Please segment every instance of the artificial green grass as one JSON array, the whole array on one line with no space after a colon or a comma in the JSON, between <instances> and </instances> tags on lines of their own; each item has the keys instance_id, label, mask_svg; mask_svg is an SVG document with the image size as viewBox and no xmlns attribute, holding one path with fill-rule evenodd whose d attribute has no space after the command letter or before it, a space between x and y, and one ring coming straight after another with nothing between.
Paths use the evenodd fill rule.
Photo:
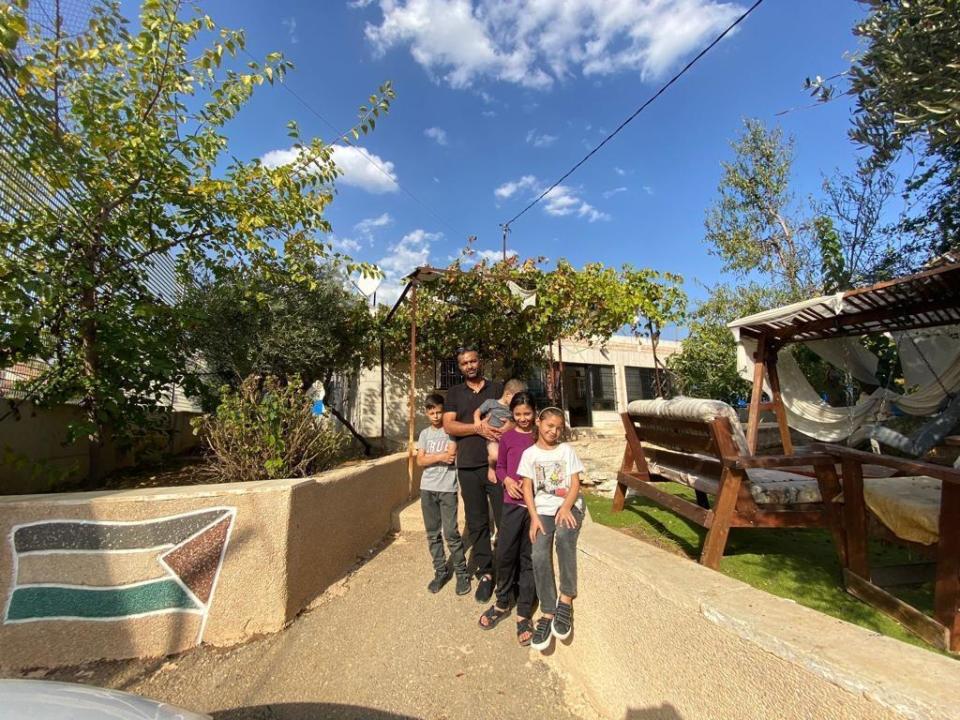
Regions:
<instances>
[{"instance_id":1,"label":"artificial green grass","mask_svg":"<svg viewBox=\"0 0 960 720\"><path fill-rule=\"evenodd\" d=\"M757 588L837 618L917 646L936 651L890 618L845 592L842 583L841 569L830 533L821 529L749 529L733 528L730 534L719 571ZM698 557L706 530L638 495L628 499L623 512L613 514L611 498L585 492L585 499L594 521L622 530L670 551L681 553L692 558ZM871 544L871 562L878 566L908 562L911 558L906 551L899 548ZM932 611L932 585L897 592L903 599L928 614ZM674 483L663 483L660 488L693 501L693 490Z\"/></svg>"}]
</instances>

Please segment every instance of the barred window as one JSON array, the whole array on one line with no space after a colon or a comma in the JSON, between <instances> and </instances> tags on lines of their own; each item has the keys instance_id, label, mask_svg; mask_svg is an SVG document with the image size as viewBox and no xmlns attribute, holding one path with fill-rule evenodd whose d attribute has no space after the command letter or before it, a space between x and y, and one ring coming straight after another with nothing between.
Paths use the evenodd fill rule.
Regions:
<instances>
[{"instance_id":1,"label":"barred window","mask_svg":"<svg viewBox=\"0 0 960 720\"><path fill-rule=\"evenodd\" d=\"M625 373L627 400L629 402L640 399L653 399L657 397L656 389L655 372L653 368L625 367Z\"/></svg>"},{"instance_id":2,"label":"barred window","mask_svg":"<svg viewBox=\"0 0 960 720\"><path fill-rule=\"evenodd\" d=\"M590 366L592 401L592 409L603 411L616 410L616 392L614 366Z\"/></svg>"},{"instance_id":3,"label":"barred window","mask_svg":"<svg viewBox=\"0 0 960 720\"><path fill-rule=\"evenodd\" d=\"M447 390L451 387L464 381L462 374L460 373L456 358L452 358L440 361L437 365L436 380L436 388L440 390Z\"/></svg>"}]
</instances>

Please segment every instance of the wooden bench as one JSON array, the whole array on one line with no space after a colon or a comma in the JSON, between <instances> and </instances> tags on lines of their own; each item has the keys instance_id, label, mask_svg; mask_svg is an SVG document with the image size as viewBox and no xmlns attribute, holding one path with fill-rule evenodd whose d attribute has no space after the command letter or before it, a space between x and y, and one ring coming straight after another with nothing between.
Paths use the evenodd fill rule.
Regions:
<instances>
[{"instance_id":1,"label":"wooden bench","mask_svg":"<svg viewBox=\"0 0 960 720\"><path fill-rule=\"evenodd\" d=\"M960 652L960 470L920 461L862 452L847 447L823 444L812 446L815 451L832 456L841 463L843 476L842 512L832 515L840 525L834 535L840 544L844 582L848 592L892 617L912 632L938 648L956 653ZM934 558L926 567L934 572L925 573L922 563L872 569L869 559L868 539L872 529L882 536ZM923 582L929 578L934 579L934 613L932 618L886 591L882 587ZM889 478L864 478L863 468L866 464L881 465L894 469L899 475Z\"/></svg>"},{"instance_id":2,"label":"wooden bench","mask_svg":"<svg viewBox=\"0 0 960 720\"><path fill-rule=\"evenodd\" d=\"M840 520L830 517L836 510L832 501L841 490L833 458L825 454L805 453L793 455L750 456L746 450L746 440L736 414L730 406L718 401L679 398L672 400L645 400L632 402L621 416L626 434L626 445L613 504L613 512L623 510L627 488L707 529L700 557L701 564L716 569L724 552L730 528L795 528L822 527L837 532ZM698 502L692 502L663 490L657 485L664 482L676 482L693 488ZM816 478L783 471L796 466L812 466Z\"/></svg>"}]
</instances>

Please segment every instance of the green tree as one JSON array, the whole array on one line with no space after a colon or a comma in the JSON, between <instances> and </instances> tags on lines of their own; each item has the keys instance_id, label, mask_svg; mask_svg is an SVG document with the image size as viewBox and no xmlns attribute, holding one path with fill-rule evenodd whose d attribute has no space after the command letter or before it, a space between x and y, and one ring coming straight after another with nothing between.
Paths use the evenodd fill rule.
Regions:
<instances>
[{"instance_id":1,"label":"green tree","mask_svg":"<svg viewBox=\"0 0 960 720\"><path fill-rule=\"evenodd\" d=\"M726 323L741 317L764 310L778 302L779 296L767 286L756 284L737 286L719 284L710 290L708 297L700 302L687 323L689 334L683 342L682 351L671 356L666 363L672 373L679 392L692 397L717 399L735 405L749 398L750 385L737 374L735 341Z\"/></svg>"},{"instance_id":2,"label":"green tree","mask_svg":"<svg viewBox=\"0 0 960 720\"><path fill-rule=\"evenodd\" d=\"M820 284L822 292L834 292L875 282L908 272L911 265L911 254L893 224L884 222L884 210L894 191L895 178L889 170L860 159L854 172L848 173L837 172L822 182L823 197L815 208L817 215L813 222L813 230L820 256Z\"/></svg>"},{"instance_id":3,"label":"green tree","mask_svg":"<svg viewBox=\"0 0 960 720\"><path fill-rule=\"evenodd\" d=\"M318 139L304 140L293 122L288 127L299 158L290 165L275 168L225 155L229 142L224 130L260 85L281 82L291 66L278 52L243 66L234 60L244 48L244 32L219 27L196 9L182 17L180 0L144 0L136 30L120 15L118 2L103 0L92 5L90 24L78 34L51 37L31 23L27 0L4 4L0 37L0 71L12 93L0 96L0 121L7 133L16 169L56 200L19 208L0 217L0 366L35 357L50 361L50 373L32 389L37 402L79 401L86 420L73 430L91 439L91 479L100 475L100 447L109 434L120 435L143 424L170 383L183 379L186 359L177 313L152 289L158 266L174 255L181 267L205 266L216 277L232 266L268 265L281 255L322 258L331 252L319 237L330 229L323 212L332 199L336 170L330 147ZM354 135L369 131L394 95L388 83L363 109ZM308 268L288 266L293 279L305 279Z\"/></svg>"},{"instance_id":4,"label":"green tree","mask_svg":"<svg viewBox=\"0 0 960 720\"><path fill-rule=\"evenodd\" d=\"M223 382L235 390L247 376L274 377L284 383L296 376L305 388L318 381L328 386L334 375L354 372L372 363L376 341L374 320L365 301L345 288L343 272L333 263L315 261L307 272L309 281L295 281L282 269L289 263L283 258L275 270L265 273L262 268L234 267L216 277L208 274L187 291L182 307L187 319L188 345L202 361L205 372L217 379L206 383L212 391Z\"/></svg>"},{"instance_id":5,"label":"green tree","mask_svg":"<svg viewBox=\"0 0 960 720\"><path fill-rule=\"evenodd\" d=\"M904 3L887 0L860 0L868 9L868 15L854 27L854 33L862 38L866 47L853 57L844 92L856 97L850 138L872 150L872 163L883 168L905 150L916 159L916 172L906 180L905 190L911 205L918 210L901 221L900 231L914 235L925 257L960 246L960 103L957 99L960 94L960 4L953 0L913 0ZM825 101L834 97L841 86L818 77L806 82L816 95Z\"/></svg>"},{"instance_id":6,"label":"green tree","mask_svg":"<svg viewBox=\"0 0 960 720\"><path fill-rule=\"evenodd\" d=\"M742 134L731 144L735 158L722 164L723 172L718 189L718 200L705 216L706 240L710 253L723 259L723 269L740 277L748 277L756 271L773 278L786 287L792 297L798 298L808 293L812 285L808 262L810 243L806 226L798 217L790 182L794 151L792 138L784 138L779 127L769 130L758 120L746 119Z\"/></svg>"},{"instance_id":7,"label":"green tree","mask_svg":"<svg viewBox=\"0 0 960 720\"><path fill-rule=\"evenodd\" d=\"M422 284L417 293L418 357L428 363L450 358L457 346L474 342L486 358L496 361L505 377L527 377L532 370L545 365L547 345L560 339L576 339L599 344L626 327L638 335L682 319L686 301L678 276L625 266L619 270L593 262L578 270L562 258L552 272L539 269L537 260L519 261L516 257L492 264L483 260L467 268L457 259L438 280ZM412 303L406 302L385 329L389 362L404 364L409 350L409 326ZM511 293L509 282L538 294L535 306L523 308L521 298Z\"/></svg>"}]
</instances>

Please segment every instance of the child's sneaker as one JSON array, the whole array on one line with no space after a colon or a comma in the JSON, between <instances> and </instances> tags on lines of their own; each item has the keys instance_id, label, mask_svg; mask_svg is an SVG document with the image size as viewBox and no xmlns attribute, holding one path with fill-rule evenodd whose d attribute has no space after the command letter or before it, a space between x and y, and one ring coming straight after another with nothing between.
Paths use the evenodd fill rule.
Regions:
<instances>
[{"instance_id":1,"label":"child's sneaker","mask_svg":"<svg viewBox=\"0 0 960 720\"><path fill-rule=\"evenodd\" d=\"M572 607L569 603L560 602L557 606L555 615L552 622L552 632L553 636L560 640L564 640L571 634L573 626Z\"/></svg>"},{"instance_id":2,"label":"child's sneaker","mask_svg":"<svg viewBox=\"0 0 960 720\"><path fill-rule=\"evenodd\" d=\"M548 648L552 640L551 629L552 622L550 618L542 616L537 623L531 642L531 647L536 650L543 651Z\"/></svg>"},{"instance_id":3,"label":"child's sneaker","mask_svg":"<svg viewBox=\"0 0 960 720\"><path fill-rule=\"evenodd\" d=\"M461 596L469 594L471 590L471 580L469 575L458 575L456 583L456 594Z\"/></svg>"},{"instance_id":4,"label":"child's sneaker","mask_svg":"<svg viewBox=\"0 0 960 720\"><path fill-rule=\"evenodd\" d=\"M443 571L438 571L432 581L428 585L428 591L435 594L440 591L445 584L450 580L452 574L448 569Z\"/></svg>"}]
</instances>

